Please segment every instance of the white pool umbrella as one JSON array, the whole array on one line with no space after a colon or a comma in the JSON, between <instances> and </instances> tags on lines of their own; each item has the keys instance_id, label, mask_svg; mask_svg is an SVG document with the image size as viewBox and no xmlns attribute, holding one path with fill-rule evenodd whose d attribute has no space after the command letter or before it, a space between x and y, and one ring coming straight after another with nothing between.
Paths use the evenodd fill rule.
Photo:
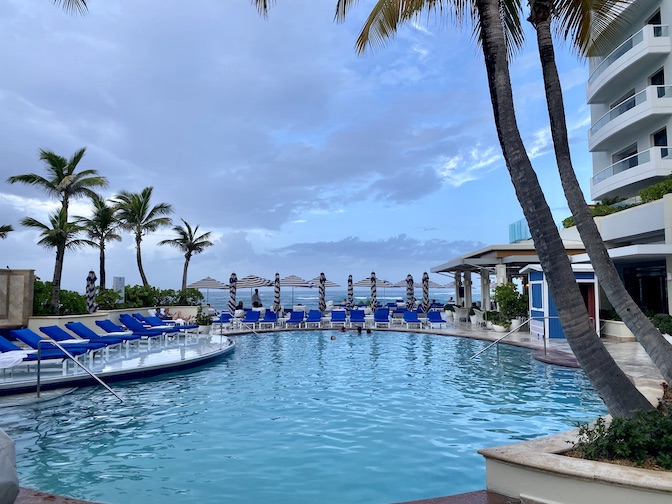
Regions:
<instances>
[{"instance_id":1,"label":"white pool umbrella","mask_svg":"<svg viewBox=\"0 0 672 504\"><path fill-rule=\"evenodd\" d=\"M208 301L209 289L228 289L229 286L210 277L205 278L191 284L187 285L187 288L200 289L198 290L205 289L206 291L206 302Z\"/></svg>"},{"instance_id":2,"label":"white pool umbrella","mask_svg":"<svg viewBox=\"0 0 672 504\"><path fill-rule=\"evenodd\" d=\"M294 304L294 288L298 287L301 288L311 288L315 286L315 284L302 278L295 275L291 275L280 280L280 285L284 287L292 287L292 307Z\"/></svg>"}]
</instances>

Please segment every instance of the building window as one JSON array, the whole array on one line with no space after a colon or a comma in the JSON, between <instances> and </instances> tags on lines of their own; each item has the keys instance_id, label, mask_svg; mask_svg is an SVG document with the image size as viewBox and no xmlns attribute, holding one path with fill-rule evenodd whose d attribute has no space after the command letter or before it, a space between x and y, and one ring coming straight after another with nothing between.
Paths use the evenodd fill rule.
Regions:
<instances>
[{"instance_id":1,"label":"building window","mask_svg":"<svg viewBox=\"0 0 672 504\"><path fill-rule=\"evenodd\" d=\"M651 16L647 22L648 25L654 25L654 37L661 37L663 34L662 24L662 20L659 9L653 16Z\"/></svg>"},{"instance_id":2,"label":"building window","mask_svg":"<svg viewBox=\"0 0 672 504\"><path fill-rule=\"evenodd\" d=\"M667 140L667 136L666 127L652 134L652 143L654 147L661 147L661 157L668 157Z\"/></svg>"}]
</instances>

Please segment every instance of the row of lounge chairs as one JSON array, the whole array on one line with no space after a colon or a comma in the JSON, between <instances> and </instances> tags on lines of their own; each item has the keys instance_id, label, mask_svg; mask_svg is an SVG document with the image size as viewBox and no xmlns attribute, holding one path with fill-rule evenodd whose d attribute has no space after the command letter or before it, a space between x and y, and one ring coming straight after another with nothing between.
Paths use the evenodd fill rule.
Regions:
<instances>
[{"instance_id":1,"label":"row of lounge chairs","mask_svg":"<svg viewBox=\"0 0 672 504\"><path fill-rule=\"evenodd\" d=\"M163 339L184 337L186 343L191 331L198 329L198 325L181 325L167 324L157 317L143 317L139 314L129 315L124 313L120 317L121 326L107 319L98 320L94 323L105 332L100 334L80 322L69 322L65 324L66 329L56 325L39 327L40 331L46 338L28 328L11 330L9 335L25 345L20 346L0 335L0 350L7 368L22 362L28 364L37 361L39 348L40 359L46 361L62 361L64 373L70 357L78 359L87 358L89 366L93 364L95 358L100 355L103 360L110 356L110 351L128 352L135 344L139 350L141 340L147 342L147 351L151 349L152 341L159 341Z\"/></svg>"},{"instance_id":2,"label":"row of lounge chairs","mask_svg":"<svg viewBox=\"0 0 672 504\"><path fill-rule=\"evenodd\" d=\"M310 310L307 315L304 311L292 311L288 319L278 319L277 314L267 309L262 319L259 311L247 311L243 319L237 319L226 313L221 315L215 323L221 324L221 328L228 327L235 329L269 329L281 327L286 328L316 328L365 327L367 323L364 310L350 310L349 317L345 310L334 310L327 316L318 310ZM421 320L416 311L404 311L399 318L391 317L388 308L381 308L374 311L373 326L377 328L390 327L396 324L407 328L440 327L445 326L446 322L438 311L429 311L425 320Z\"/></svg>"}]
</instances>

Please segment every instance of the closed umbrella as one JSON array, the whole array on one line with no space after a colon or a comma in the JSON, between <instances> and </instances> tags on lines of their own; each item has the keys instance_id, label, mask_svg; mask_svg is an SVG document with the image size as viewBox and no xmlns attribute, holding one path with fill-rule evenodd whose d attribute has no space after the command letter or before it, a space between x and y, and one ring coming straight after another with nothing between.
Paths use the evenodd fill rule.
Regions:
<instances>
[{"instance_id":1,"label":"closed umbrella","mask_svg":"<svg viewBox=\"0 0 672 504\"><path fill-rule=\"evenodd\" d=\"M95 313L98 309L98 305L95 300L95 283L97 279L95 272L91 270L87 276L86 281L86 294L87 308L89 313Z\"/></svg>"},{"instance_id":2,"label":"closed umbrella","mask_svg":"<svg viewBox=\"0 0 672 504\"><path fill-rule=\"evenodd\" d=\"M422 290L423 294L422 307L422 311L425 313L429 312L430 307L429 294L429 277L427 272L424 272L422 278Z\"/></svg>"},{"instance_id":3,"label":"closed umbrella","mask_svg":"<svg viewBox=\"0 0 672 504\"><path fill-rule=\"evenodd\" d=\"M206 289L206 302L208 302L209 294L209 289L227 289L229 286L210 277L205 278L191 284L187 285L187 288L199 289Z\"/></svg>"},{"instance_id":4,"label":"closed umbrella","mask_svg":"<svg viewBox=\"0 0 672 504\"><path fill-rule=\"evenodd\" d=\"M414 307L415 302L414 291L415 286L412 275L408 273L406 280L406 292L407 296L406 309L411 311Z\"/></svg>"},{"instance_id":5,"label":"closed umbrella","mask_svg":"<svg viewBox=\"0 0 672 504\"><path fill-rule=\"evenodd\" d=\"M228 304L228 308L231 315L235 314L236 306L236 299L237 281L237 277L234 271L231 275L229 283L230 297Z\"/></svg>"},{"instance_id":6,"label":"closed umbrella","mask_svg":"<svg viewBox=\"0 0 672 504\"><path fill-rule=\"evenodd\" d=\"M352 275L348 275L348 285L347 296L346 309L349 311L353 309L354 305L354 301L353 296L354 298L353 280Z\"/></svg>"},{"instance_id":7,"label":"closed umbrella","mask_svg":"<svg viewBox=\"0 0 672 504\"><path fill-rule=\"evenodd\" d=\"M377 307L377 300L376 283L376 279L375 272L372 272L370 277L371 281L371 308L374 309Z\"/></svg>"},{"instance_id":8,"label":"closed umbrella","mask_svg":"<svg viewBox=\"0 0 672 504\"><path fill-rule=\"evenodd\" d=\"M279 273L275 273L274 290L274 296L273 311L277 313L280 311L280 294L281 290L280 283L280 277Z\"/></svg>"},{"instance_id":9,"label":"closed umbrella","mask_svg":"<svg viewBox=\"0 0 672 504\"><path fill-rule=\"evenodd\" d=\"M318 296L319 294L318 308L320 312L324 312L326 309L325 292L326 276L322 272L319 277L319 289Z\"/></svg>"},{"instance_id":10,"label":"closed umbrella","mask_svg":"<svg viewBox=\"0 0 672 504\"><path fill-rule=\"evenodd\" d=\"M280 286L292 287L292 307L294 304L294 287L312 288L315 284L311 282L299 277L295 275L291 275L280 280Z\"/></svg>"}]
</instances>

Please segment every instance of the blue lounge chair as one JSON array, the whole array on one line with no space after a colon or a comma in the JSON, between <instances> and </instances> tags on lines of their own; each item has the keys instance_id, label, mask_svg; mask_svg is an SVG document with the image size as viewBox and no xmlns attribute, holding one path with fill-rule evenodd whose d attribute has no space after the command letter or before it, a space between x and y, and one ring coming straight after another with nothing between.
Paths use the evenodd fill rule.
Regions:
<instances>
[{"instance_id":1,"label":"blue lounge chair","mask_svg":"<svg viewBox=\"0 0 672 504\"><path fill-rule=\"evenodd\" d=\"M33 361L37 361L38 354L36 350L31 348L29 349L20 347L0 335L0 352L5 353L17 351L28 354L23 359L24 362ZM41 359L46 359L50 360L59 359L68 359L67 355L57 348L41 348ZM73 355L80 355L85 353L89 350L83 349L68 351Z\"/></svg>"},{"instance_id":2,"label":"blue lounge chair","mask_svg":"<svg viewBox=\"0 0 672 504\"><path fill-rule=\"evenodd\" d=\"M116 341L120 343L124 343L128 347L132 341L139 342L142 336L130 334L108 335L100 335L81 322L69 322L65 324L68 329L80 337L91 341L112 342Z\"/></svg>"},{"instance_id":3,"label":"blue lounge chair","mask_svg":"<svg viewBox=\"0 0 672 504\"><path fill-rule=\"evenodd\" d=\"M145 318L146 323L149 324L148 329L161 329L168 333L172 333L194 329L196 329L200 326L192 324L177 325L175 324L166 324L165 321L157 317L149 316Z\"/></svg>"},{"instance_id":4,"label":"blue lounge chair","mask_svg":"<svg viewBox=\"0 0 672 504\"><path fill-rule=\"evenodd\" d=\"M408 311L408 310L404 312L403 319L407 329L412 326L421 329L423 324L421 320L418 317L417 311Z\"/></svg>"},{"instance_id":5,"label":"blue lounge chair","mask_svg":"<svg viewBox=\"0 0 672 504\"><path fill-rule=\"evenodd\" d=\"M331 314L330 328L339 327L345 327L346 323L346 312L343 310L335 310Z\"/></svg>"},{"instance_id":6,"label":"blue lounge chair","mask_svg":"<svg viewBox=\"0 0 672 504\"><path fill-rule=\"evenodd\" d=\"M120 322L123 324L135 334L148 337L161 337L166 333L161 329L148 329L140 322L136 319L130 315L126 314L120 314Z\"/></svg>"},{"instance_id":7,"label":"blue lounge chair","mask_svg":"<svg viewBox=\"0 0 672 504\"><path fill-rule=\"evenodd\" d=\"M259 321L260 317L260 311L250 310L245 312L245 317L240 321L240 325L245 328L251 327L253 331L256 325Z\"/></svg>"},{"instance_id":8,"label":"blue lounge chair","mask_svg":"<svg viewBox=\"0 0 672 504\"><path fill-rule=\"evenodd\" d=\"M310 310L306 319L305 320L305 327L320 327L322 319L322 313L318 310Z\"/></svg>"},{"instance_id":9,"label":"blue lounge chair","mask_svg":"<svg viewBox=\"0 0 672 504\"><path fill-rule=\"evenodd\" d=\"M387 308L379 308L374 313L374 327L377 328L381 327L385 327L390 328L389 311Z\"/></svg>"},{"instance_id":10,"label":"blue lounge chair","mask_svg":"<svg viewBox=\"0 0 672 504\"><path fill-rule=\"evenodd\" d=\"M354 327L358 326L362 327L366 325L365 314L364 310L352 310L350 313L350 327Z\"/></svg>"},{"instance_id":11,"label":"blue lounge chair","mask_svg":"<svg viewBox=\"0 0 672 504\"><path fill-rule=\"evenodd\" d=\"M104 319L102 320L96 320L95 323L109 335L126 334L132 334L132 331L124 329L123 327L114 323L108 319Z\"/></svg>"},{"instance_id":12,"label":"blue lounge chair","mask_svg":"<svg viewBox=\"0 0 672 504\"><path fill-rule=\"evenodd\" d=\"M219 324L220 326L220 334L221 334L223 330L225 325L229 325L233 328L234 319L233 315L227 312L222 312L219 317L219 319L213 321L214 324Z\"/></svg>"},{"instance_id":13,"label":"blue lounge chair","mask_svg":"<svg viewBox=\"0 0 672 504\"><path fill-rule=\"evenodd\" d=\"M269 309L265 310L264 319L259 320L258 324L260 329L266 326L270 328L274 328L277 322L278 318L276 313Z\"/></svg>"},{"instance_id":14,"label":"blue lounge chair","mask_svg":"<svg viewBox=\"0 0 672 504\"><path fill-rule=\"evenodd\" d=\"M38 345L40 350L60 350L57 346L48 340L43 338L31 330L26 328L25 329L11 330L10 335L27 345L34 350L38 350ZM73 344L59 343L64 349L72 355L76 356L88 354L92 360L93 356L85 345Z\"/></svg>"},{"instance_id":15,"label":"blue lounge chair","mask_svg":"<svg viewBox=\"0 0 672 504\"><path fill-rule=\"evenodd\" d=\"M427 315L427 323L432 329L436 323L437 324L438 324L441 329L441 325L445 325L446 321L441 317L441 313L438 311L430 311Z\"/></svg>"},{"instance_id":16,"label":"blue lounge chair","mask_svg":"<svg viewBox=\"0 0 672 504\"><path fill-rule=\"evenodd\" d=\"M289 319L285 323L285 328L291 325L300 328L304 321L305 311L291 311Z\"/></svg>"},{"instance_id":17,"label":"blue lounge chair","mask_svg":"<svg viewBox=\"0 0 672 504\"><path fill-rule=\"evenodd\" d=\"M92 342L78 338L74 336L58 326L53 325L51 326L44 326L39 328L42 333L43 333L53 340L63 344L68 344L79 345L83 348L87 348L93 351L104 349L110 345L102 342Z\"/></svg>"}]
</instances>

